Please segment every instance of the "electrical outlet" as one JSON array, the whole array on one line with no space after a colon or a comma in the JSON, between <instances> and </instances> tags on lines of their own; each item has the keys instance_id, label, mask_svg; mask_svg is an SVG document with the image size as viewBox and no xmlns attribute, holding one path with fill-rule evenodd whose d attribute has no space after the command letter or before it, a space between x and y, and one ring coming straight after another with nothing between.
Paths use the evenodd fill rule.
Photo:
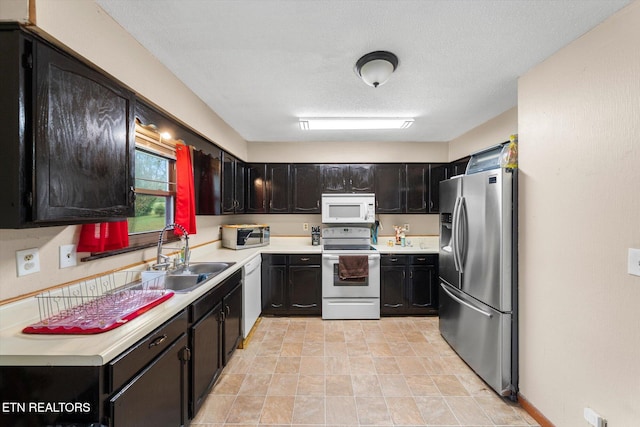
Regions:
<instances>
[{"instance_id":1,"label":"electrical outlet","mask_svg":"<svg viewBox=\"0 0 640 427\"><path fill-rule=\"evenodd\" d=\"M640 249L629 248L628 253L628 273L632 275L640 276Z\"/></svg>"},{"instance_id":2,"label":"electrical outlet","mask_svg":"<svg viewBox=\"0 0 640 427\"><path fill-rule=\"evenodd\" d=\"M71 244L69 245L63 245L59 247L59 269L75 266L77 265L76 250L76 245Z\"/></svg>"},{"instance_id":3,"label":"electrical outlet","mask_svg":"<svg viewBox=\"0 0 640 427\"><path fill-rule=\"evenodd\" d=\"M16 251L16 259L17 273L19 277L35 273L40 271L39 252L38 248L33 248L24 250Z\"/></svg>"},{"instance_id":4,"label":"electrical outlet","mask_svg":"<svg viewBox=\"0 0 640 427\"><path fill-rule=\"evenodd\" d=\"M409 223L405 223L404 225L403 223L403 227L407 233L408 231L409 233L410 228L410 224Z\"/></svg>"},{"instance_id":5,"label":"electrical outlet","mask_svg":"<svg viewBox=\"0 0 640 427\"><path fill-rule=\"evenodd\" d=\"M309 229L309 224L307 223L303 223L303 229L304 231L308 231Z\"/></svg>"}]
</instances>

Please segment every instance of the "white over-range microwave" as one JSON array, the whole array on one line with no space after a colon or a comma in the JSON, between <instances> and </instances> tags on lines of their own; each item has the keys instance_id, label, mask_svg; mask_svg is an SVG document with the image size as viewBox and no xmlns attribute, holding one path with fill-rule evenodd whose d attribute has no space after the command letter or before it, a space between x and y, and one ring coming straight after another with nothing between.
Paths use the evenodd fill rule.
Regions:
<instances>
[{"instance_id":1,"label":"white over-range microwave","mask_svg":"<svg viewBox=\"0 0 640 427\"><path fill-rule=\"evenodd\" d=\"M321 210L322 212L322 223L327 224L373 224L375 221L375 195L371 193L339 193L335 194L323 194Z\"/></svg>"}]
</instances>

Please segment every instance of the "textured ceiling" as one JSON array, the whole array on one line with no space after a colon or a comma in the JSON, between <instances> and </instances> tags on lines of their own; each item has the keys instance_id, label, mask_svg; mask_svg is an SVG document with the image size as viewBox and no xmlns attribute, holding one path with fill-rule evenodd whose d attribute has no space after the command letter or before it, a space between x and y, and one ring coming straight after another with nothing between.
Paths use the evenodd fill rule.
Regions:
<instances>
[{"instance_id":1,"label":"textured ceiling","mask_svg":"<svg viewBox=\"0 0 640 427\"><path fill-rule=\"evenodd\" d=\"M517 77L600 23L631 0L219 0L96 0L107 12L165 65L247 141L448 141L515 106L517 101ZM417 118L410 129L395 131L301 131L297 121L298 116L363 117L392 116ZM399 67L385 85L375 88L366 85L354 73L354 64L363 55L374 50L389 50L399 57Z\"/></svg>"}]
</instances>

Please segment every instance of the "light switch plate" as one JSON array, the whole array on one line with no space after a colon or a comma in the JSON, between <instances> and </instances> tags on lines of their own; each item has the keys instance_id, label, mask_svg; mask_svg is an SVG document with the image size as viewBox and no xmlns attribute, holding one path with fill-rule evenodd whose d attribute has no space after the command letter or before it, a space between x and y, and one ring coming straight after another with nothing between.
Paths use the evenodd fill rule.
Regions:
<instances>
[{"instance_id":1,"label":"light switch plate","mask_svg":"<svg viewBox=\"0 0 640 427\"><path fill-rule=\"evenodd\" d=\"M38 248L33 248L24 250L16 251L16 259L17 273L19 277L35 273L40 271L39 252Z\"/></svg>"},{"instance_id":2,"label":"light switch plate","mask_svg":"<svg viewBox=\"0 0 640 427\"><path fill-rule=\"evenodd\" d=\"M77 258L76 245L71 244L69 245L63 245L59 247L59 268L66 268L78 265L77 264Z\"/></svg>"},{"instance_id":3,"label":"light switch plate","mask_svg":"<svg viewBox=\"0 0 640 427\"><path fill-rule=\"evenodd\" d=\"M628 253L628 273L632 275L640 276L640 249L629 248Z\"/></svg>"}]
</instances>

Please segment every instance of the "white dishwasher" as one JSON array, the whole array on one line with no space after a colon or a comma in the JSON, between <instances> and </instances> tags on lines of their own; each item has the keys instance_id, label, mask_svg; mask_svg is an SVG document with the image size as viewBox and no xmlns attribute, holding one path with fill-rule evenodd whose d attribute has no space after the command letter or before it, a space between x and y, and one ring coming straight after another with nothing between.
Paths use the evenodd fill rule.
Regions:
<instances>
[{"instance_id":1,"label":"white dishwasher","mask_svg":"<svg viewBox=\"0 0 640 427\"><path fill-rule=\"evenodd\" d=\"M242 322L243 338L246 339L257 319L261 313L261 256L258 255L245 264L243 268L244 283L243 296L243 311Z\"/></svg>"}]
</instances>

